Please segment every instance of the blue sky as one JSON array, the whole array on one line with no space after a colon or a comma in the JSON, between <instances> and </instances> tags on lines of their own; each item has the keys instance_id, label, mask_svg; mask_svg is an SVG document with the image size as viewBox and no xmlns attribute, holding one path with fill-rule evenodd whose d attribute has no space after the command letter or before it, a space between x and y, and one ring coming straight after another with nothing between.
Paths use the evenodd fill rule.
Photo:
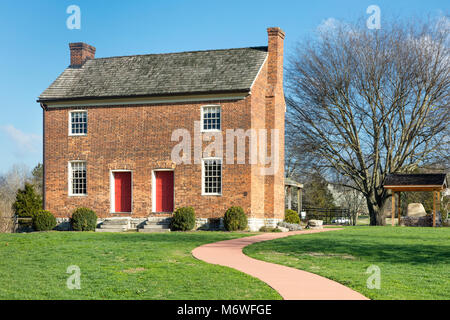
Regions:
<instances>
[{"instance_id":1,"label":"blue sky","mask_svg":"<svg viewBox=\"0 0 450 320\"><path fill-rule=\"evenodd\" d=\"M397 0L393 1L363 0L268 1L264 0L190 1L167 0L163 1L75 0L42 0L38 1L2 0L0 4L0 37L2 44L0 51L0 106L1 110L0 123L0 173L5 172L15 163L25 164L31 168L42 160L42 111L35 98L69 65L69 54L68 43L82 41L97 47L96 57L101 57L151 53L156 53L266 45L267 41L266 28L270 26L279 26L286 32L285 53L289 54L296 42L313 33L320 24L330 18L346 21L353 21L361 17L367 17L366 8L373 4L380 6L382 21L384 16L417 17L428 15L433 16L449 12L450 4L449 0ZM69 5L78 5L81 10L81 30L69 30L66 26L67 15L66 10Z\"/></svg>"}]
</instances>

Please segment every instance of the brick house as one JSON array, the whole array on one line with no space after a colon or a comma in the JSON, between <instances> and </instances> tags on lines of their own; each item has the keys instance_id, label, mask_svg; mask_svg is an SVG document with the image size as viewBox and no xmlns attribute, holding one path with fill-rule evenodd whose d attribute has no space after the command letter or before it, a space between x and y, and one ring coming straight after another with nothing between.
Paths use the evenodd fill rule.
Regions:
<instances>
[{"instance_id":1,"label":"brick house","mask_svg":"<svg viewBox=\"0 0 450 320\"><path fill-rule=\"evenodd\" d=\"M242 206L249 218L249 226L253 231L265 224L270 225L284 217L284 136L285 104L283 90L283 50L284 32L279 28L268 28L268 46L244 48L102 58L95 58L95 47L82 43L70 43L70 65L37 99L43 110L44 144L44 207L61 219L67 219L78 206L92 208L100 218L119 217L130 217L134 219L145 219L150 216L169 214L177 207L194 206L197 217L202 219L222 217L229 206ZM176 163L173 159L173 150L182 140L172 135L181 128L193 134L188 144L199 146L195 137L196 123L200 130L200 147L203 152L208 145L207 136L213 134L215 142L219 134L225 142L228 129L267 130L267 154L276 153L280 164L273 174L262 174L261 170L271 164L250 161L250 138L244 138L246 163L238 162L238 152L234 152L232 164L224 160L225 154L197 155L194 150L180 153L184 159L191 158L191 162ZM272 129L278 129L280 134L269 136ZM258 135L257 144L259 149L261 141Z\"/></svg>"}]
</instances>

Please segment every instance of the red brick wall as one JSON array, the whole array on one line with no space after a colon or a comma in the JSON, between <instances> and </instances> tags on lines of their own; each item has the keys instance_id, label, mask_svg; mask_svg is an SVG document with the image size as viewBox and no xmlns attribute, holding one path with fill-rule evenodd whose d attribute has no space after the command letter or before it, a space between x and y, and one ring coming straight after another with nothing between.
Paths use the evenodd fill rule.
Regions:
<instances>
[{"instance_id":1,"label":"red brick wall","mask_svg":"<svg viewBox=\"0 0 450 320\"><path fill-rule=\"evenodd\" d=\"M178 142L171 142L171 134L175 129L184 128L190 131L193 139L194 121L200 121L200 108L209 102L192 104L150 105L112 107L83 107L88 113L88 136L68 136L68 120L70 109L51 109L45 112L45 168L46 172L45 183L46 208L59 217L69 216L75 208L82 206L91 207L101 217L108 216L110 211L110 170L133 170L133 216L142 217L149 215L152 209L152 169L174 168L175 192L175 207L186 206L193 206L200 217L221 217L226 209L231 205L241 206L250 214L250 167L246 165L227 165L224 160L223 171L223 185L222 196L201 196L201 165L195 164L188 165L182 164L175 166L171 160L171 150ZM249 99L232 102L213 102L222 106L222 133L225 141L225 130L237 128L250 129L250 112ZM68 196L68 163L72 160L87 160L87 196ZM210 142L203 142L204 149Z\"/></svg>"},{"instance_id":2,"label":"red brick wall","mask_svg":"<svg viewBox=\"0 0 450 320\"><path fill-rule=\"evenodd\" d=\"M250 217L261 218L282 218L284 214L284 115L285 108L282 81L283 34L269 28L269 55L253 85L251 95L242 100L150 105L136 105L89 107L83 105L82 110L88 110L88 136L68 136L68 129L70 108L50 108L45 112L44 123L45 207L59 217L69 217L76 208L82 206L92 208L101 217L110 216L110 170L133 170L133 217L146 217L152 213L152 169L174 168L175 207L188 206L194 207L198 217L221 217L229 206L241 206ZM224 144L224 152L222 182L222 196L202 196L201 164L173 164L171 160L171 150L179 142L171 142L172 131L182 128L188 129L193 139L194 121L200 121L202 105L220 104L222 112L222 132ZM225 156L226 129L278 128L280 133L279 147L280 155L278 172L273 176L262 176L260 172L261 165L249 165L248 151L245 164L227 165ZM68 163L72 160L87 160L87 196L68 196ZM203 142L204 149L210 142ZM249 150L248 140L245 149ZM191 141L192 148L195 142Z\"/></svg>"}]
</instances>

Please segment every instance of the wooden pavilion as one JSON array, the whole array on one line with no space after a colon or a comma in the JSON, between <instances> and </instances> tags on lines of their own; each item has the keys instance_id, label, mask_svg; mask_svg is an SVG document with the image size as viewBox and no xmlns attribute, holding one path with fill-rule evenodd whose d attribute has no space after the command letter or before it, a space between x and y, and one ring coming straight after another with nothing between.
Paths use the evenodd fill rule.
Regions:
<instances>
[{"instance_id":1,"label":"wooden pavilion","mask_svg":"<svg viewBox=\"0 0 450 320\"><path fill-rule=\"evenodd\" d=\"M287 209L292 209L292 197L293 197L292 193L292 189L296 189L297 193L297 211L299 215L300 215L302 208L302 194L303 184L300 183L294 180L289 178L285 178L285 190L287 198Z\"/></svg>"},{"instance_id":2,"label":"wooden pavilion","mask_svg":"<svg viewBox=\"0 0 450 320\"><path fill-rule=\"evenodd\" d=\"M398 192L419 191L429 191L433 192L433 227L436 227L436 206L438 206L440 211L440 193L447 188L447 183L446 174L388 174L385 179L384 188L392 191L392 226L394 226L395 214L400 204L400 198L398 195L398 204L396 209L396 195ZM398 212L398 224L400 225L401 216Z\"/></svg>"}]
</instances>

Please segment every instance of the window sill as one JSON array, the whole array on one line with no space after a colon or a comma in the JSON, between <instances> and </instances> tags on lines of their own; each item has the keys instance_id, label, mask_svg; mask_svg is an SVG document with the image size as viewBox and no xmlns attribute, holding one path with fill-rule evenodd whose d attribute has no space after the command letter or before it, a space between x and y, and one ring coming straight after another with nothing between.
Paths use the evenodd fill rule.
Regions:
<instances>
[{"instance_id":1,"label":"window sill","mask_svg":"<svg viewBox=\"0 0 450 320\"><path fill-rule=\"evenodd\" d=\"M201 129L201 131L199 132L204 133L218 133L223 131L220 129Z\"/></svg>"},{"instance_id":2,"label":"window sill","mask_svg":"<svg viewBox=\"0 0 450 320\"><path fill-rule=\"evenodd\" d=\"M72 137L80 137L87 136L87 134L70 134L67 136Z\"/></svg>"}]
</instances>

